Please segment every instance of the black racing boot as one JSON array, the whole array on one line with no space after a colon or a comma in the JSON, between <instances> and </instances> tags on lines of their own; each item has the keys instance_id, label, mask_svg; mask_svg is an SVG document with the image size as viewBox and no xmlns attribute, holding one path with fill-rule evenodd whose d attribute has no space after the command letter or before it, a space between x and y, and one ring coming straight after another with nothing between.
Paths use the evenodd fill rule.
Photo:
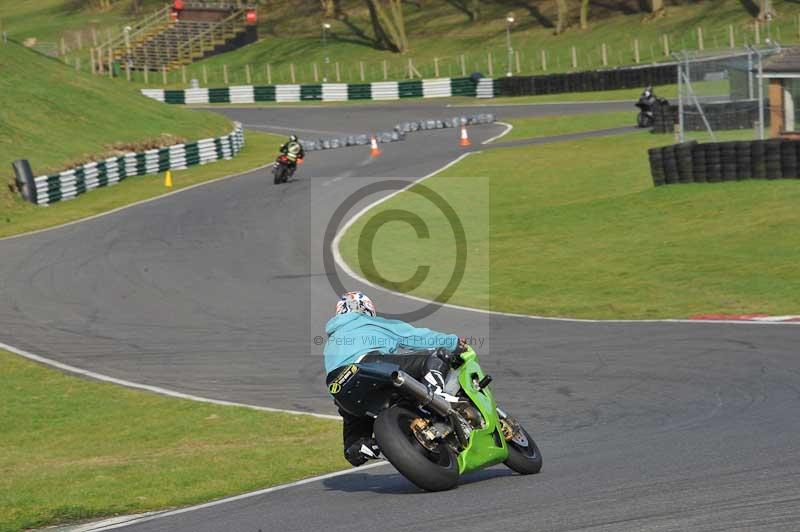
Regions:
<instances>
[{"instance_id":1,"label":"black racing boot","mask_svg":"<svg viewBox=\"0 0 800 532\"><path fill-rule=\"evenodd\" d=\"M362 465L371 459L377 459L381 457L380 453L380 449L373 437L368 438L361 438L354 442L344 450L344 453L346 460L356 467Z\"/></svg>"}]
</instances>

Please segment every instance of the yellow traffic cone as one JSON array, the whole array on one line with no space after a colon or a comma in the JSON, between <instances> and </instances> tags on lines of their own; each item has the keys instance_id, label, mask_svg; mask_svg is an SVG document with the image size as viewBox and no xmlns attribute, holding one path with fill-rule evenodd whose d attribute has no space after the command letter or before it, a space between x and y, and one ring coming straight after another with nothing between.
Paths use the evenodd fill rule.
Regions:
<instances>
[{"instance_id":1,"label":"yellow traffic cone","mask_svg":"<svg viewBox=\"0 0 800 532\"><path fill-rule=\"evenodd\" d=\"M171 188L173 187L173 183L171 171L167 170L165 176L165 180L164 184L166 188Z\"/></svg>"}]
</instances>

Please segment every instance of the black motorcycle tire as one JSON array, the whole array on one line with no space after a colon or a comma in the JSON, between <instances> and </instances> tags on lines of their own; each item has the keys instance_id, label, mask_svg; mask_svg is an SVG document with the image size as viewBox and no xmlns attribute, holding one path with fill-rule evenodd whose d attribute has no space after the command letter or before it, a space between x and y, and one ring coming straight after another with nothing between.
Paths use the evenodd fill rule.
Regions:
<instances>
[{"instance_id":1,"label":"black motorcycle tire","mask_svg":"<svg viewBox=\"0 0 800 532\"><path fill-rule=\"evenodd\" d=\"M442 491L451 489L457 486L459 478L459 469L455 452L448 445L440 445L437 454L431 453L419 443L410 427L410 422L420 415L397 404L379 413L374 425L374 434L382 453L399 472L419 488L428 491Z\"/></svg>"},{"instance_id":2,"label":"black motorcycle tire","mask_svg":"<svg viewBox=\"0 0 800 532\"><path fill-rule=\"evenodd\" d=\"M520 427L528 441L528 445L525 448L512 441L507 441L509 456L503 463L512 470L520 474L526 475L539 473L543 464L542 456L537 445L524 428Z\"/></svg>"},{"instance_id":3,"label":"black motorcycle tire","mask_svg":"<svg viewBox=\"0 0 800 532\"><path fill-rule=\"evenodd\" d=\"M287 177L286 176L288 169L285 165L279 165L274 171L274 184L280 184L286 182Z\"/></svg>"},{"instance_id":4,"label":"black motorcycle tire","mask_svg":"<svg viewBox=\"0 0 800 532\"><path fill-rule=\"evenodd\" d=\"M641 110L637 116L637 127L641 128L645 128L653 126L654 119Z\"/></svg>"}]
</instances>

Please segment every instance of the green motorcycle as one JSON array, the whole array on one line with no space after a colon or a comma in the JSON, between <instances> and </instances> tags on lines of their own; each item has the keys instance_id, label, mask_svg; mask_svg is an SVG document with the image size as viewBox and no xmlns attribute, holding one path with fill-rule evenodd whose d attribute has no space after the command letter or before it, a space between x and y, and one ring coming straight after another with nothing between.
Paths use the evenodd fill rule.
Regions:
<instances>
[{"instance_id":1,"label":"green motorcycle","mask_svg":"<svg viewBox=\"0 0 800 532\"><path fill-rule=\"evenodd\" d=\"M374 434L383 455L397 470L418 487L432 492L455 488L462 474L491 466L502 462L512 470L521 474L537 474L542 466L542 457L536 443L518 421L498 408L489 386L493 378L483 373L474 350L470 348L452 359L452 368L445 384L445 392L457 398L458 402L452 402L439 395L431 393L427 386L392 364L376 362L351 365L327 385L338 406L353 415L375 417Z\"/></svg>"}]
</instances>

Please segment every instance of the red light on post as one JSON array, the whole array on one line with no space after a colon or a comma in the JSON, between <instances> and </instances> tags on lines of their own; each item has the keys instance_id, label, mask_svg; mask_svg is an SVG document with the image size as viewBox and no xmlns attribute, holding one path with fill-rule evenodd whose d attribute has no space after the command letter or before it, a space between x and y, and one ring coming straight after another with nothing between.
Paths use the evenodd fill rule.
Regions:
<instances>
[{"instance_id":1,"label":"red light on post","mask_svg":"<svg viewBox=\"0 0 800 532\"><path fill-rule=\"evenodd\" d=\"M247 24L255 24L257 21L257 14L256 10L252 9L254 10L248 10L246 13L246 20Z\"/></svg>"},{"instance_id":2,"label":"red light on post","mask_svg":"<svg viewBox=\"0 0 800 532\"><path fill-rule=\"evenodd\" d=\"M176 11L180 11L184 9L184 1L182 0L174 0L174 8Z\"/></svg>"}]
</instances>

